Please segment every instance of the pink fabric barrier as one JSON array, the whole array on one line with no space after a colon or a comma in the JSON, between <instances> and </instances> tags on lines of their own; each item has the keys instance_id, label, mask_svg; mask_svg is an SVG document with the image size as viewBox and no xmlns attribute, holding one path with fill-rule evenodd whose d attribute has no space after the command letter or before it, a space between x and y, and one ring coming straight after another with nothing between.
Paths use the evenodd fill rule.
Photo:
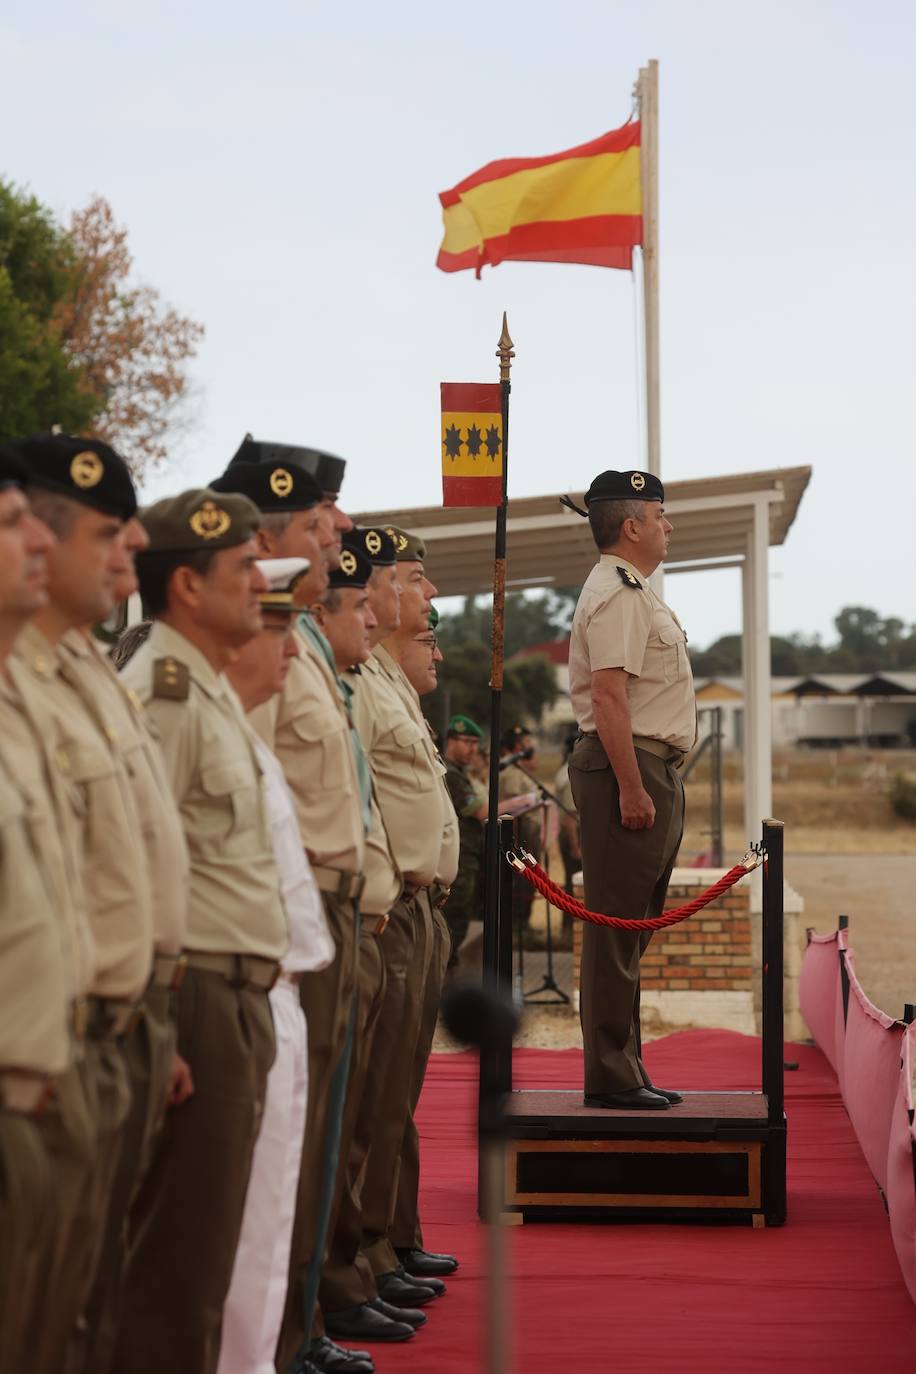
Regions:
<instances>
[{"instance_id":1,"label":"pink fabric barrier","mask_svg":"<svg viewBox=\"0 0 916 1374\"><path fill-rule=\"evenodd\" d=\"M800 1009L816 1043L833 1068L838 1073L838 1043L842 1045L842 1039L837 1041L837 1002L840 998L839 1028L843 1026L841 993L840 989L838 931L828 935L811 934L800 972L799 985Z\"/></svg>"},{"instance_id":2,"label":"pink fabric barrier","mask_svg":"<svg viewBox=\"0 0 916 1374\"><path fill-rule=\"evenodd\" d=\"M891 1120L887 1167L887 1182L886 1193L893 1241L902 1272L911 1297L916 1304L916 1124L914 1120L913 1073L916 1068L916 1022L907 1028L903 1043L903 1062Z\"/></svg>"},{"instance_id":3,"label":"pink fabric barrier","mask_svg":"<svg viewBox=\"0 0 916 1374\"><path fill-rule=\"evenodd\" d=\"M865 995L855 974L854 954L850 949L845 956L850 985L843 1059L843 1077L841 1086L845 1104L864 1155L872 1173L882 1190L886 1193L890 1125L900 1084L903 1026L873 1005Z\"/></svg>"}]
</instances>

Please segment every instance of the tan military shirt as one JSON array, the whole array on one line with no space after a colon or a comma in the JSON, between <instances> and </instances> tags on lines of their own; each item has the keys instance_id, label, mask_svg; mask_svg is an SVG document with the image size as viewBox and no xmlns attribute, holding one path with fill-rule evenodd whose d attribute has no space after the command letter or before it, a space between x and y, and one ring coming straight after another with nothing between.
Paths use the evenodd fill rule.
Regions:
<instances>
[{"instance_id":1,"label":"tan military shirt","mask_svg":"<svg viewBox=\"0 0 916 1374\"><path fill-rule=\"evenodd\" d=\"M95 942L88 916L82 875L84 799L68 774L63 771L68 761L63 739L47 732L46 712L37 712L45 724L44 734L34 727L28 709L12 683L0 678L0 733L5 761L27 799L30 831L42 860L42 867L58 922L66 974L68 1000L86 995L92 983L95 969ZM36 694L31 692L30 701L34 708Z\"/></svg>"},{"instance_id":2,"label":"tan military shirt","mask_svg":"<svg viewBox=\"0 0 916 1374\"><path fill-rule=\"evenodd\" d=\"M157 620L147 640L125 667L122 678L136 693L157 727L172 793L177 802L186 837L191 865L186 947L194 951L250 954L280 960L288 945L287 920L282 901L260 771L251 731L236 695L224 675L216 672L199 650L173 628Z\"/></svg>"},{"instance_id":3,"label":"tan military shirt","mask_svg":"<svg viewBox=\"0 0 916 1374\"><path fill-rule=\"evenodd\" d=\"M436 745L434 732L423 713L419 695L395 660L382 648L383 655L397 670L395 684L415 719L428 735L434 755L441 769L440 783L443 795L443 835L435 881L442 886L450 887L457 874L459 858L460 840L458 818L446 781L446 766Z\"/></svg>"},{"instance_id":4,"label":"tan military shirt","mask_svg":"<svg viewBox=\"0 0 916 1374\"><path fill-rule=\"evenodd\" d=\"M403 881L394 859L388 836L377 800L373 793L371 805L371 828L366 840L366 848L364 864L365 884L359 903L361 912L371 915L383 915L389 912L399 897L403 887Z\"/></svg>"},{"instance_id":5,"label":"tan military shirt","mask_svg":"<svg viewBox=\"0 0 916 1374\"><path fill-rule=\"evenodd\" d=\"M299 630L295 631L300 656L291 661L284 689L278 696L249 714L250 723L279 759L296 804L301 835L312 864L358 874L364 870L366 843L359 787L347 713L329 666Z\"/></svg>"},{"instance_id":6,"label":"tan military shirt","mask_svg":"<svg viewBox=\"0 0 916 1374\"><path fill-rule=\"evenodd\" d=\"M89 991L96 996L135 1001L145 989L152 965L152 924L149 882L141 827L121 756L109 731L101 726L66 679L61 651L50 643L34 624L29 624L17 639L8 669L41 738L58 738L59 766L65 768L82 797L85 810L82 823L83 862L82 878L96 949L95 971Z\"/></svg>"},{"instance_id":7,"label":"tan military shirt","mask_svg":"<svg viewBox=\"0 0 916 1374\"><path fill-rule=\"evenodd\" d=\"M354 721L369 759L379 805L397 866L407 883L426 887L437 878L446 817L444 810L444 766L439 761L425 726L420 724L406 701L402 684L406 682L398 664L384 648L377 646L357 675L351 674Z\"/></svg>"},{"instance_id":8,"label":"tan military shirt","mask_svg":"<svg viewBox=\"0 0 916 1374\"><path fill-rule=\"evenodd\" d=\"M72 970L67 968L62 924L55 907L54 885L45 868L41 845L48 837L48 819L52 811L50 797L34 797L19 780L15 752L8 749L5 738L0 746L0 1067L51 1075L63 1072L70 1058L68 1015Z\"/></svg>"},{"instance_id":9,"label":"tan military shirt","mask_svg":"<svg viewBox=\"0 0 916 1374\"><path fill-rule=\"evenodd\" d=\"M159 953L174 954L181 951L185 937L190 869L187 848L178 809L171 792L162 754L153 726L138 698L119 678L98 641L73 629L62 638L60 648L66 678L87 704L101 716L121 753L141 824L150 879L154 946Z\"/></svg>"},{"instance_id":10,"label":"tan military shirt","mask_svg":"<svg viewBox=\"0 0 916 1374\"><path fill-rule=\"evenodd\" d=\"M650 587L647 579L635 567L615 554L603 554L583 586L574 616L570 642L569 675L572 706L581 731L596 730L591 697L591 674L599 669L622 668L628 673L627 690L633 735L656 739L684 750L692 748L696 738L696 706L686 636L675 615Z\"/></svg>"}]
</instances>

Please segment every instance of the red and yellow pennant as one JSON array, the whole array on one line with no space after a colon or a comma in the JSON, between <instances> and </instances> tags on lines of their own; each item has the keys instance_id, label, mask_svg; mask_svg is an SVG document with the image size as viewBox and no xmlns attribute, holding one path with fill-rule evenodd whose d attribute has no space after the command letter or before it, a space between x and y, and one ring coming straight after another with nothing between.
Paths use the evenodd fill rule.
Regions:
<instances>
[{"instance_id":1,"label":"red and yellow pennant","mask_svg":"<svg viewBox=\"0 0 916 1374\"><path fill-rule=\"evenodd\" d=\"M502 390L499 383L485 384L441 383L441 440L444 507L477 507L500 506L503 495L504 451L502 413Z\"/></svg>"},{"instance_id":2,"label":"red and yellow pennant","mask_svg":"<svg viewBox=\"0 0 916 1374\"><path fill-rule=\"evenodd\" d=\"M566 262L630 270L633 246L642 244L642 196L640 170L640 121L635 121L572 149L545 157L495 160L441 195L445 233L436 264L442 271L453 272L473 268L479 276L482 266L509 260Z\"/></svg>"}]
</instances>

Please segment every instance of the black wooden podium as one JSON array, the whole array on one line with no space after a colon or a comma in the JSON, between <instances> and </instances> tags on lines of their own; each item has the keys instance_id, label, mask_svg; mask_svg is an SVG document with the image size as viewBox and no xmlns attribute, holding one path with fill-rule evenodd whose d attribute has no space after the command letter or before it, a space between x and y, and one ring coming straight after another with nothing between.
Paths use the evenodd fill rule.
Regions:
<instances>
[{"instance_id":1,"label":"black wooden podium","mask_svg":"<svg viewBox=\"0 0 916 1374\"><path fill-rule=\"evenodd\" d=\"M492 1046L481 1057L481 1106L492 1121L494 1101L502 1100L502 1134L505 1144L504 1220L677 1221L781 1226L786 1218L786 1128L783 1083L783 824L769 819L763 823L763 845L767 858L763 876L763 1000L761 1091L684 1093L684 1102L661 1112L604 1111L584 1106L581 1090L512 1090L512 1043ZM487 913L484 936L484 977L489 986L507 993L512 981L511 868L504 858L497 910ZM494 836L503 856L512 846L512 822L502 819Z\"/></svg>"}]
</instances>

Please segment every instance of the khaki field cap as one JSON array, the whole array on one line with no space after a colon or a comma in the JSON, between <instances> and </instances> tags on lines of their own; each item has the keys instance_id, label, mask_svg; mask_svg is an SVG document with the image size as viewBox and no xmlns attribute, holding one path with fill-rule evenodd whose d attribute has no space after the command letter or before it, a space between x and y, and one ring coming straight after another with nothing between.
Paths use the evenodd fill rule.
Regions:
<instances>
[{"instance_id":1,"label":"khaki field cap","mask_svg":"<svg viewBox=\"0 0 916 1374\"><path fill-rule=\"evenodd\" d=\"M257 506L245 496L234 493L218 493L208 488L188 490L174 497L166 498L142 510L138 516L150 539L149 552L171 552L182 553L235 547L250 540L260 527L261 519Z\"/></svg>"},{"instance_id":2,"label":"khaki field cap","mask_svg":"<svg viewBox=\"0 0 916 1374\"><path fill-rule=\"evenodd\" d=\"M387 526L384 530L394 542L396 561L424 561L426 554L426 547L424 541L407 531L395 526Z\"/></svg>"}]
</instances>

